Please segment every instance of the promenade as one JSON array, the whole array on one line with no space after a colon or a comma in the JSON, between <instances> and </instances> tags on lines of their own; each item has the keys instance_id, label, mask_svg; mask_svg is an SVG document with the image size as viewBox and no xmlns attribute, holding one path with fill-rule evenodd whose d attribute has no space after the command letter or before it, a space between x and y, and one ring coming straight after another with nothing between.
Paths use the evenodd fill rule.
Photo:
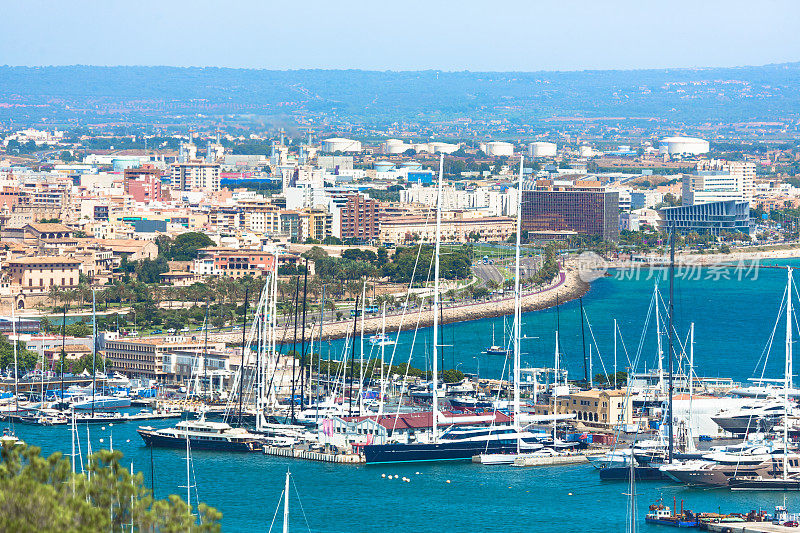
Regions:
<instances>
[{"instance_id":1,"label":"promenade","mask_svg":"<svg viewBox=\"0 0 800 533\"><path fill-rule=\"evenodd\" d=\"M523 311L533 311L548 308L582 296L589 290L590 284L581 280L576 269L569 264L559 274L549 286L523 293L521 305ZM445 324L513 314L514 310L514 300L513 291L507 291L503 297L485 301L465 303L444 303L439 322ZM427 327L433 325L433 312L427 304L423 310L417 308L386 315L386 334L399 330L411 330L418 326ZM349 318L337 321L325 322L322 328L322 339L344 338L353 329L353 318ZM364 317L364 333L370 335L381 332L382 318L378 316ZM241 342L241 333L226 333L209 334L209 339L234 344ZM278 339L292 339L295 331L291 325L286 325L277 331ZM305 333L306 340L310 340L312 332L315 340L319 340L319 323L312 327L307 325ZM357 326L359 333L361 328L361 320L359 317ZM302 335L302 331L298 331L298 339Z\"/></svg>"}]
</instances>

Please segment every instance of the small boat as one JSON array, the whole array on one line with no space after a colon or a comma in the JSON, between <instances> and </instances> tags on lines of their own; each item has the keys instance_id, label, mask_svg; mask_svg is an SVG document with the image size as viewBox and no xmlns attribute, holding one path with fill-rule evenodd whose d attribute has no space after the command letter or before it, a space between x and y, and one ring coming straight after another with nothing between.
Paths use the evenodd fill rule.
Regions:
<instances>
[{"instance_id":1,"label":"small boat","mask_svg":"<svg viewBox=\"0 0 800 533\"><path fill-rule=\"evenodd\" d=\"M123 396L117 396L97 395L93 398L89 393L88 395L75 396L70 399L70 407L76 410L91 410L94 405L94 409L111 409L126 408L131 406L131 401L129 397Z\"/></svg>"},{"instance_id":2,"label":"small boat","mask_svg":"<svg viewBox=\"0 0 800 533\"><path fill-rule=\"evenodd\" d=\"M218 422L206 421L203 416L198 420L184 421L180 422L174 427L159 429L149 426L140 426L137 431L147 446L174 448L185 448L187 439L193 449L224 451L251 451L260 440L260 436L252 433L243 428L234 428L224 422Z\"/></svg>"},{"instance_id":3,"label":"small boat","mask_svg":"<svg viewBox=\"0 0 800 533\"><path fill-rule=\"evenodd\" d=\"M0 438L0 448L7 443L11 443L12 445L21 444L23 443L19 438L15 436L14 432L9 428L4 428L2 435Z\"/></svg>"},{"instance_id":4,"label":"small boat","mask_svg":"<svg viewBox=\"0 0 800 533\"><path fill-rule=\"evenodd\" d=\"M390 346L396 344L396 341L392 339L387 335L383 334L377 334L376 335L372 335L369 339L370 344L374 346Z\"/></svg>"},{"instance_id":5,"label":"small boat","mask_svg":"<svg viewBox=\"0 0 800 533\"><path fill-rule=\"evenodd\" d=\"M692 528L699 527L699 522L695 514L691 511L681 509L680 514L674 514L670 508L659 501L658 503L650 505L649 512L645 518L646 523L663 525L680 528Z\"/></svg>"}]
</instances>

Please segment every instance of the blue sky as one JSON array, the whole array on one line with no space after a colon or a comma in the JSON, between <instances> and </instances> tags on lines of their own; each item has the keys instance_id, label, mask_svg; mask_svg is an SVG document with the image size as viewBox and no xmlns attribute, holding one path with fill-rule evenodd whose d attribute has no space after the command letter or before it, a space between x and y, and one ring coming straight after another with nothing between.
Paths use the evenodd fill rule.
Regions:
<instances>
[{"instance_id":1,"label":"blue sky","mask_svg":"<svg viewBox=\"0 0 800 533\"><path fill-rule=\"evenodd\" d=\"M756 65L800 60L800 0L607 0L509 1L391 0L216 1L198 0L27 0L3 5L3 30L0 34L0 65L154 65L243 67L277 69L318 68L389 70L439 69L443 70L506 71L620 69Z\"/></svg>"}]
</instances>

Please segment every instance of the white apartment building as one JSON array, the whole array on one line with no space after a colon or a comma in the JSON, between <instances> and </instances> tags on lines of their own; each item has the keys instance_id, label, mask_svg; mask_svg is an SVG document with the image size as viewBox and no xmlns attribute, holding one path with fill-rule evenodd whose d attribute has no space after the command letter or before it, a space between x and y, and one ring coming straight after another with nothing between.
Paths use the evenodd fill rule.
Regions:
<instances>
[{"instance_id":1,"label":"white apartment building","mask_svg":"<svg viewBox=\"0 0 800 533\"><path fill-rule=\"evenodd\" d=\"M479 209L486 210L490 216L516 216L518 201L517 188L509 187L502 191L485 187L481 187L471 190L459 190L451 187L442 189L442 209L446 211L469 209ZM424 187L417 185L400 192L400 203L415 203L429 205L436 205L437 199L437 187Z\"/></svg>"},{"instance_id":2,"label":"white apartment building","mask_svg":"<svg viewBox=\"0 0 800 533\"><path fill-rule=\"evenodd\" d=\"M220 190L220 165L216 164L194 161L196 162L186 162L173 164L171 168L171 183L173 190L187 191L196 190L202 190L215 192Z\"/></svg>"},{"instance_id":3,"label":"white apartment building","mask_svg":"<svg viewBox=\"0 0 800 533\"><path fill-rule=\"evenodd\" d=\"M713 160L699 161L696 172L683 175L682 194L682 202L684 206L703 204L713 202L731 200L744 200L750 203L753 197L755 172L755 163L749 162L732 162L711 159Z\"/></svg>"}]
</instances>

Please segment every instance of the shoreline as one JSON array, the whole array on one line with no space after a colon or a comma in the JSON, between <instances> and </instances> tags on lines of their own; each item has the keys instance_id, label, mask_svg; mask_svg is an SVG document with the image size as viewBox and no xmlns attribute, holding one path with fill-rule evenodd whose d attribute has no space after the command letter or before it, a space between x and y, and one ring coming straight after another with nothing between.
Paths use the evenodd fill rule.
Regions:
<instances>
[{"instance_id":1,"label":"shoreline","mask_svg":"<svg viewBox=\"0 0 800 533\"><path fill-rule=\"evenodd\" d=\"M559 281L544 289L523 294L521 304L522 311L527 312L547 309L581 297L589 291L590 284L580 278L578 269L573 266L569 266L559 273ZM509 315L514 313L514 296L501 299L443 308L440 324L449 324ZM418 327L430 327L433 323L433 310L421 311L415 309L404 316L400 314L386 317L386 335L395 334L399 327L401 331L413 330ZM334 340L344 338L353 332L353 320L343 320L337 322L324 324L322 340ZM364 335L372 335L380 333L383 320L379 317L364 318ZM313 328L306 326L305 340L309 341L313 332L315 342L320 340L318 325ZM278 332L278 338L290 339L294 332L282 327ZM357 330L360 335L361 319L357 323ZM298 335L299 341L303 335Z\"/></svg>"}]
</instances>

